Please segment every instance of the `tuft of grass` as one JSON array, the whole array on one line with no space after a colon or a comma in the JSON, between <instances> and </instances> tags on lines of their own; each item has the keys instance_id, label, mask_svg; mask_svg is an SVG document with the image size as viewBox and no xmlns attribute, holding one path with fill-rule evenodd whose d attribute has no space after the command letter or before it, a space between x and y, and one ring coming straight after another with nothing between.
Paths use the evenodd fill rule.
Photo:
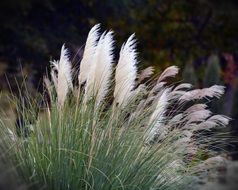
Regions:
<instances>
[{"instance_id":1,"label":"tuft of grass","mask_svg":"<svg viewBox=\"0 0 238 190\"><path fill-rule=\"evenodd\" d=\"M183 152L186 147L176 147L174 141L178 139L181 134L180 130L175 130L165 139L161 142L150 145L146 143L144 138L146 129L142 126L148 122L148 112L143 113L140 117L136 117L129 120L128 115L133 109L134 102L122 110L120 109L107 108L107 110L96 109L93 100L89 102L85 105L83 101L71 97L61 110L57 109L57 104L53 104L50 109L46 107L45 114L35 121L33 130L30 133L28 138L19 138L14 134L14 139L10 139L9 136L5 136L4 140L9 149L11 155L9 155L18 172L33 189L104 189L149 189L152 187L163 189L168 189L175 187L183 189L189 182L189 174L191 169L178 162L187 158Z\"/></svg>"},{"instance_id":2,"label":"tuft of grass","mask_svg":"<svg viewBox=\"0 0 238 190\"><path fill-rule=\"evenodd\" d=\"M217 85L204 89L191 90L191 85L185 83L176 86L172 85L166 86L166 78L175 76L179 69L175 66L169 67L155 80L148 83L140 84L135 81L137 77L141 83L152 74L152 69L137 75L135 44L134 36L130 37L121 50L119 62L114 73L112 62L112 32L105 33L99 38L97 31L100 25L96 25L89 34L86 55L79 76L79 87L73 86L72 81L72 72L68 52L63 45L60 60L52 62L51 80L46 77L45 84L50 102L45 102L44 96L40 99L46 106L39 115L39 105L37 100L25 96L15 101L19 117L23 120L18 127L18 135L2 122L0 130L2 146L5 151L4 156L15 168L18 174L28 186L29 189L86 190L121 190L158 189L163 190L188 188L195 183L201 172L205 171L203 160L215 155L213 143L222 141L207 131L215 127L223 127L227 125L229 119L225 116L212 114L207 108L206 104L196 103L196 101L206 98L219 97L224 91L223 87ZM84 69L88 74L81 77ZM87 69L87 63L93 64ZM104 71L103 68L104 64L108 65ZM113 72L116 76L113 81Z\"/></svg>"}]
</instances>

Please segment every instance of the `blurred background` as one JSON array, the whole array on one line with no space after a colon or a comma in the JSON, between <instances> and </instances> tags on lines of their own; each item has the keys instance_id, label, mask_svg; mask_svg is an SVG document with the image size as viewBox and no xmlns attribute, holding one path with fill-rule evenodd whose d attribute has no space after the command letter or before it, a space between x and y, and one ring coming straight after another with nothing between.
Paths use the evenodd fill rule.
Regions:
<instances>
[{"instance_id":1,"label":"blurred background","mask_svg":"<svg viewBox=\"0 0 238 190\"><path fill-rule=\"evenodd\" d=\"M218 84L226 86L226 92L222 100L210 102L212 111L228 115L233 119L228 131L233 135L238 136L238 28L238 1L233 0L119 0L16 0L0 0L0 89L1 93L0 106L6 111L8 106L7 96L10 92L9 84L13 93L17 91L16 81L21 82L26 75L27 86L32 93L41 92L42 77L49 65L49 60L58 58L63 42L69 48L75 64L80 61L88 31L94 25L101 22L102 30L111 29L115 31L117 51L130 34L135 33L138 40L139 62L139 67L143 68L153 64L158 72L171 65L178 65L181 69L180 81L192 83L196 87L200 88ZM238 143L231 141L228 145L229 155L232 159L238 159ZM5 117L12 121L10 112Z\"/></svg>"}]
</instances>

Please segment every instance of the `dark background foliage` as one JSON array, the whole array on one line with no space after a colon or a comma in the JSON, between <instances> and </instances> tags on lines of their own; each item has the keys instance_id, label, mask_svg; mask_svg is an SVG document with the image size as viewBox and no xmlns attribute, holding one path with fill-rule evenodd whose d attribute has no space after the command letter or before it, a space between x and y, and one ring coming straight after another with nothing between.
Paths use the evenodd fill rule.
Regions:
<instances>
[{"instance_id":1,"label":"dark background foliage","mask_svg":"<svg viewBox=\"0 0 238 190\"><path fill-rule=\"evenodd\" d=\"M37 68L44 68L48 61L50 56L56 56L59 51L61 45L65 42L79 48L84 43L88 30L96 23L102 23L103 28L108 29L112 28L116 32L116 37L121 44L130 34L135 32L139 41L139 46L142 53L140 57L144 59L147 64L161 64L157 67L167 64L175 63L182 65L191 57L197 59L208 55L212 52L228 52L235 53L237 49L237 36L238 28L237 13L238 2L234 0L227 1L217 0L180 0L176 1L170 0L134 0L130 1L124 0L119 1L115 0L38 0L1 0L0 5L1 9L0 14L0 57L15 66L20 60L22 64L29 62Z\"/></svg>"}]
</instances>

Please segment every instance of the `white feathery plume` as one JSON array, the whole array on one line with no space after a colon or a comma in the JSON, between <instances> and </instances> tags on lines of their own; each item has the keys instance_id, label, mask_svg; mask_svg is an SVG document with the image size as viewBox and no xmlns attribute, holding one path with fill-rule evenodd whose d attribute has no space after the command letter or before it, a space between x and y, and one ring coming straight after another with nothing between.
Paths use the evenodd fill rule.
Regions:
<instances>
[{"instance_id":1,"label":"white feathery plume","mask_svg":"<svg viewBox=\"0 0 238 190\"><path fill-rule=\"evenodd\" d=\"M155 110L152 114L149 121L149 124L151 124L155 121L161 120L161 122L164 118L164 116L163 116L165 112L168 105L168 94L169 90L167 89L166 88L158 100Z\"/></svg>"},{"instance_id":2,"label":"white feathery plume","mask_svg":"<svg viewBox=\"0 0 238 190\"><path fill-rule=\"evenodd\" d=\"M187 125L191 123L198 122L202 122L206 120L212 113L210 110L204 110L206 109L202 110L201 110L190 113L186 118L187 121L188 119L187 124Z\"/></svg>"},{"instance_id":3,"label":"white feathery plume","mask_svg":"<svg viewBox=\"0 0 238 190\"><path fill-rule=\"evenodd\" d=\"M94 86L97 84L94 84L98 81L95 81L95 76L97 71L96 69L97 63L97 59L100 55L100 50L102 49L104 37L105 37L105 31L100 37L100 38L97 45L94 53L91 58L93 60L93 64L91 64L89 71L87 75L87 78L85 88L85 98L88 99L94 95L96 95L96 92L94 92Z\"/></svg>"},{"instance_id":4,"label":"white feathery plume","mask_svg":"<svg viewBox=\"0 0 238 190\"><path fill-rule=\"evenodd\" d=\"M188 83L183 83L179 85L173 89L173 90L169 95L169 100L171 101L179 99L182 95L183 96L186 91L192 87L192 85Z\"/></svg>"},{"instance_id":5,"label":"white feathery plume","mask_svg":"<svg viewBox=\"0 0 238 190\"><path fill-rule=\"evenodd\" d=\"M140 84L144 79L148 78L152 75L154 71L154 67L150 66L151 67L148 67L141 71L141 72L138 77L138 82L136 83Z\"/></svg>"},{"instance_id":6,"label":"white feathery plume","mask_svg":"<svg viewBox=\"0 0 238 190\"><path fill-rule=\"evenodd\" d=\"M193 105L184 111L186 112L184 113L187 113L188 114L193 112L205 110L207 107L207 105L205 104L195 104Z\"/></svg>"},{"instance_id":7,"label":"white feathery plume","mask_svg":"<svg viewBox=\"0 0 238 190\"><path fill-rule=\"evenodd\" d=\"M211 98L212 97L220 98L223 93L224 95L225 90L225 87L220 85L215 85L211 86L209 89L208 87L206 94L207 92L207 96Z\"/></svg>"},{"instance_id":8,"label":"white feathery plume","mask_svg":"<svg viewBox=\"0 0 238 190\"><path fill-rule=\"evenodd\" d=\"M217 126L217 123L213 121L210 121L209 119L205 121L198 124L195 128L195 130L211 130L209 129L213 128Z\"/></svg>"},{"instance_id":9,"label":"white feathery plume","mask_svg":"<svg viewBox=\"0 0 238 190\"><path fill-rule=\"evenodd\" d=\"M158 83L153 87L152 91L155 92L159 91L160 90L165 86L166 82L160 82Z\"/></svg>"},{"instance_id":10,"label":"white feathery plume","mask_svg":"<svg viewBox=\"0 0 238 190\"><path fill-rule=\"evenodd\" d=\"M115 79L115 88L114 93L115 103L117 103L120 105L125 105L128 101L131 96L133 88L135 87L135 80L137 75L137 71L136 64L137 63L136 58L137 52L136 54L135 45L136 40L134 39L135 35L134 34L129 37L129 38L126 43L122 46L120 53L120 57L116 68Z\"/></svg>"},{"instance_id":11,"label":"white feathery plume","mask_svg":"<svg viewBox=\"0 0 238 190\"><path fill-rule=\"evenodd\" d=\"M59 62L58 76L58 85L59 91L64 87L64 85L59 84L60 82L65 83L65 85L66 86L72 90L73 89L71 67L71 62L69 60L68 50L65 47L65 45L63 45L61 50L61 54ZM66 84L67 83L67 86Z\"/></svg>"},{"instance_id":12,"label":"white feathery plume","mask_svg":"<svg viewBox=\"0 0 238 190\"><path fill-rule=\"evenodd\" d=\"M215 127L220 126L224 127L228 125L230 120L230 118L226 116L222 115L214 115L212 116L205 121L201 123L196 126L196 130L208 130Z\"/></svg>"},{"instance_id":13,"label":"white feathery plume","mask_svg":"<svg viewBox=\"0 0 238 190\"><path fill-rule=\"evenodd\" d=\"M201 95L201 89L196 89L194 90L193 90L186 92L180 97L180 101L182 102L194 100L199 99L201 99L200 93ZM204 97L207 95L202 96ZM204 92L203 94L205 94Z\"/></svg>"},{"instance_id":14,"label":"white feathery plume","mask_svg":"<svg viewBox=\"0 0 238 190\"><path fill-rule=\"evenodd\" d=\"M151 90L149 93L148 97L152 97L154 93L156 93L162 90L164 87L166 83L167 82L158 82L160 83L156 83L156 84Z\"/></svg>"},{"instance_id":15,"label":"white feathery plume","mask_svg":"<svg viewBox=\"0 0 238 190\"><path fill-rule=\"evenodd\" d=\"M151 127L146 135L146 140L149 141L153 140L156 135L162 135L163 137L164 138L167 133L166 126L164 125L165 113L169 102L167 96L168 98L169 89L165 89L164 91L158 100L155 110L152 114L148 123L149 127L151 125L153 126Z\"/></svg>"},{"instance_id":16,"label":"white feathery plume","mask_svg":"<svg viewBox=\"0 0 238 190\"><path fill-rule=\"evenodd\" d=\"M158 83L164 80L169 77L173 77L178 74L179 68L176 66L171 66L169 67L163 71L163 72L160 76L157 82Z\"/></svg>"},{"instance_id":17,"label":"white feathery plume","mask_svg":"<svg viewBox=\"0 0 238 190\"><path fill-rule=\"evenodd\" d=\"M224 115L214 115L208 119L210 120L208 121L213 121L217 123L217 125L223 126L227 126L229 124L230 118Z\"/></svg>"},{"instance_id":18,"label":"white feathery plume","mask_svg":"<svg viewBox=\"0 0 238 190\"><path fill-rule=\"evenodd\" d=\"M184 95L185 92L191 88L192 88L192 85L188 83L183 83L174 88L170 94L169 93L169 98L172 102L172 100L176 100L180 98L180 97Z\"/></svg>"},{"instance_id":19,"label":"white feathery plume","mask_svg":"<svg viewBox=\"0 0 238 190\"><path fill-rule=\"evenodd\" d=\"M169 95L169 99L170 101L174 100L178 100L180 97L184 95L185 91L181 90L176 90L178 91L173 90Z\"/></svg>"},{"instance_id":20,"label":"white feathery plume","mask_svg":"<svg viewBox=\"0 0 238 190\"><path fill-rule=\"evenodd\" d=\"M183 102L194 100L201 99L206 97L210 98L214 97L219 98L224 92L224 86L214 85L208 88L198 89L197 89L186 92L180 97L180 101Z\"/></svg>"},{"instance_id":21,"label":"white feathery plume","mask_svg":"<svg viewBox=\"0 0 238 190\"><path fill-rule=\"evenodd\" d=\"M85 82L86 81L92 65L95 64L93 58L94 55L96 50L97 42L97 41L99 37L98 31L100 26L100 24L97 24L91 29L88 35L84 51L83 57L80 64L80 70L78 78L79 84L79 86Z\"/></svg>"},{"instance_id":22,"label":"white feathery plume","mask_svg":"<svg viewBox=\"0 0 238 190\"><path fill-rule=\"evenodd\" d=\"M105 33L100 37L96 50L95 54L93 58L93 59L95 63L91 67L89 76L86 83L85 92L86 96L95 95L96 95L96 104L98 105L103 99L108 91L110 83L110 79L112 72L113 54L113 42L114 44L113 37L113 32L111 31L106 34Z\"/></svg>"},{"instance_id":23,"label":"white feathery plume","mask_svg":"<svg viewBox=\"0 0 238 190\"><path fill-rule=\"evenodd\" d=\"M56 88L58 103L59 107L63 106L65 100L69 89L73 89L72 79L71 72L71 64L69 60L67 48L66 50L65 45L63 45L61 51L60 61L55 61L51 62L54 68L53 69L51 73L52 79ZM57 78L54 70L55 70L58 72L58 76Z\"/></svg>"},{"instance_id":24,"label":"white feathery plume","mask_svg":"<svg viewBox=\"0 0 238 190\"><path fill-rule=\"evenodd\" d=\"M190 89L192 88L192 84L187 83L183 83L174 88L174 92L175 91L183 89L187 89L185 90Z\"/></svg>"}]
</instances>

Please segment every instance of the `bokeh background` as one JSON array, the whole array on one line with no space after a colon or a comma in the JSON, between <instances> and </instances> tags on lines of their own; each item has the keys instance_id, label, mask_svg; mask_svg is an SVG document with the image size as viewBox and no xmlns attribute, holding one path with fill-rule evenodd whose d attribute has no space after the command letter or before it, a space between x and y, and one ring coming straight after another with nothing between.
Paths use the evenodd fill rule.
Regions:
<instances>
[{"instance_id":1,"label":"bokeh background","mask_svg":"<svg viewBox=\"0 0 238 190\"><path fill-rule=\"evenodd\" d=\"M16 94L19 83L24 79L31 93L41 92L42 76L46 73L49 66L49 60L58 58L62 44L65 43L73 57L73 61L76 66L80 60L88 32L94 24L101 23L102 29L111 29L115 31L117 51L130 34L135 33L138 40L139 61L138 66L142 68L153 65L158 72L171 65L178 65L181 69L179 80L192 83L196 87L207 87L215 84L226 85L226 92L222 100L210 102L211 108L214 112L228 115L233 119L228 131L232 136L238 137L238 36L238 0L127 0L0 0L0 89L1 93L0 106L6 111L9 107L7 97L11 90ZM238 144L232 139L226 148L229 152L229 156L233 159L238 159ZM14 121L14 114L10 110L6 116L6 120Z\"/></svg>"}]
</instances>

